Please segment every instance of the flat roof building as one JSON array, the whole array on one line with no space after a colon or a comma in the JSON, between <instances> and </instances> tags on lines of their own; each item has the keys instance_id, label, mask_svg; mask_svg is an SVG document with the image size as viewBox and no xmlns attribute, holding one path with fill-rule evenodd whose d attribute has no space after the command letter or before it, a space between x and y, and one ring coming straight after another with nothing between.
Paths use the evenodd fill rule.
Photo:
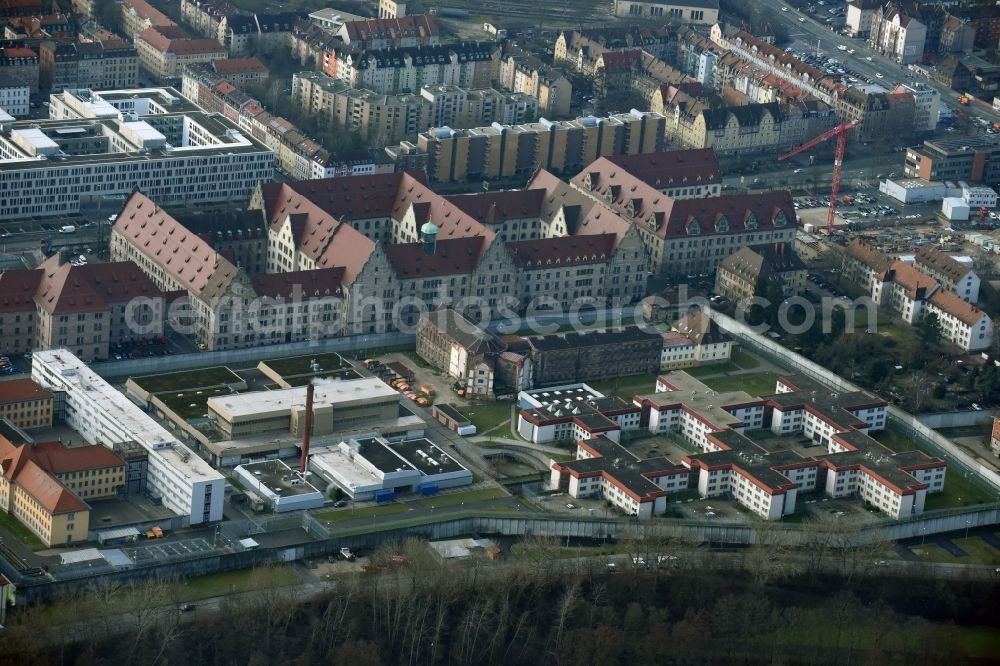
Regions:
<instances>
[{"instance_id":1,"label":"flat roof building","mask_svg":"<svg viewBox=\"0 0 1000 666\"><path fill-rule=\"evenodd\" d=\"M227 437L232 438L274 431L290 431L292 435L300 435L300 424L304 424L305 413L306 385L287 389L254 392L210 398L207 403L209 417ZM321 436L366 421L385 421L399 417L399 393L377 378L362 378L350 380L315 380L313 415L313 436Z\"/></svg>"},{"instance_id":2,"label":"flat roof building","mask_svg":"<svg viewBox=\"0 0 1000 666\"><path fill-rule=\"evenodd\" d=\"M392 442L380 436L368 435L350 439L325 449L314 448L309 460L308 468L356 501L392 499L396 491L419 492L426 495L435 493L440 489L472 484L472 473L434 443L425 438L406 439Z\"/></svg>"},{"instance_id":3,"label":"flat roof building","mask_svg":"<svg viewBox=\"0 0 1000 666\"><path fill-rule=\"evenodd\" d=\"M274 178L274 153L221 115L203 113L169 88L96 94L90 91L66 93L54 98L59 119L21 121L4 125L0 132L0 220L75 214L89 205L121 203L138 188L162 205L179 204L193 205L248 201L257 184Z\"/></svg>"},{"instance_id":4,"label":"flat roof building","mask_svg":"<svg viewBox=\"0 0 1000 666\"><path fill-rule=\"evenodd\" d=\"M225 482L224 478L124 395L109 384L82 361L65 349L35 351L32 362L32 379L53 392L61 392L65 396L67 423L81 434L86 441L113 448L115 444L134 441L148 452L148 491L151 497L162 500L163 505L183 516L193 525L221 520Z\"/></svg>"},{"instance_id":5,"label":"flat roof building","mask_svg":"<svg viewBox=\"0 0 1000 666\"><path fill-rule=\"evenodd\" d=\"M298 470L293 470L281 460L266 460L237 466L233 471L243 484L252 492L270 504L275 512L283 512L295 510L318 508L324 504L324 495L306 480Z\"/></svg>"}]
</instances>

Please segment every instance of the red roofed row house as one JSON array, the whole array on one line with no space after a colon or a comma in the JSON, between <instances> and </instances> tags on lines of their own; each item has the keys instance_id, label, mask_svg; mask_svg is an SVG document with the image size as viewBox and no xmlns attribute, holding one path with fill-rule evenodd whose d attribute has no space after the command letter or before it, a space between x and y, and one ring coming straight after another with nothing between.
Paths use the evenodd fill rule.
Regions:
<instances>
[{"instance_id":1,"label":"red roofed row house","mask_svg":"<svg viewBox=\"0 0 1000 666\"><path fill-rule=\"evenodd\" d=\"M68 448L58 441L15 445L7 437L0 436L0 509L12 516L39 538L46 546L65 545L88 540L90 506L87 501L113 498L125 484L125 462L109 448L98 444Z\"/></svg>"},{"instance_id":2,"label":"red roofed row house","mask_svg":"<svg viewBox=\"0 0 1000 666\"><path fill-rule=\"evenodd\" d=\"M123 31L126 37L134 42L141 33L149 28L178 28L177 23L155 8L146 0L123 0L121 6Z\"/></svg>"},{"instance_id":3,"label":"red roofed row house","mask_svg":"<svg viewBox=\"0 0 1000 666\"><path fill-rule=\"evenodd\" d=\"M743 392L717 393L681 371L657 379L656 393L637 397L632 402L641 413L638 427L657 433L675 433L704 451L684 456L678 464L662 457L641 461L603 433L578 442L577 461L551 464L551 484L575 497L599 495L629 514L644 518L665 512L669 494L695 487L702 497L730 496L768 521L796 512L797 492L819 491L831 497L857 496L898 521L923 512L926 495L944 490L945 462L918 451L892 452L868 434L884 429L886 402L864 392L837 394L799 375L779 378L774 395L755 398ZM744 432L769 428L774 435L803 435L823 449L818 453L796 447L770 451L747 436Z\"/></svg>"}]
</instances>

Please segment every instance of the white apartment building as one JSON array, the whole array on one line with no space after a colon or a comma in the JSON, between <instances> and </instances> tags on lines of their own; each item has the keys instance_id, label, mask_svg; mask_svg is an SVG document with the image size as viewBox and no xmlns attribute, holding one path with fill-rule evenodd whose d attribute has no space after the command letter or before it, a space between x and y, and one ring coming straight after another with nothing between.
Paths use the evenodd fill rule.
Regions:
<instances>
[{"instance_id":1,"label":"white apartment building","mask_svg":"<svg viewBox=\"0 0 1000 666\"><path fill-rule=\"evenodd\" d=\"M26 116L30 113L29 97L30 93L30 85L20 83L10 80L0 83L0 109L15 117Z\"/></svg>"},{"instance_id":2,"label":"white apartment building","mask_svg":"<svg viewBox=\"0 0 1000 666\"><path fill-rule=\"evenodd\" d=\"M978 301L981 279L972 269L972 257L960 257L942 252L932 245L926 245L917 251L914 258L914 265L918 270L934 279L945 289L951 290L964 300L974 304Z\"/></svg>"},{"instance_id":3,"label":"white apartment building","mask_svg":"<svg viewBox=\"0 0 1000 666\"><path fill-rule=\"evenodd\" d=\"M893 3L889 3L883 7L874 11L869 37L869 45L875 50L901 64L917 63L922 57L927 35L927 27L917 19L908 15L898 6Z\"/></svg>"},{"instance_id":4,"label":"white apartment building","mask_svg":"<svg viewBox=\"0 0 1000 666\"><path fill-rule=\"evenodd\" d=\"M938 289L931 296L925 308L926 312L937 314L942 337L968 352L985 350L991 346L993 325L989 316L977 307L959 297L955 292L945 289Z\"/></svg>"},{"instance_id":5,"label":"white apartment building","mask_svg":"<svg viewBox=\"0 0 1000 666\"><path fill-rule=\"evenodd\" d=\"M275 154L220 115L196 111L157 113L154 105L139 97L159 94L148 91L130 91L133 98L116 115L104 104L99 104L108 113L85 119L17 121L0 128L0 219L17 219L36 216L74 215L83 207L121 203L135 188L143 191L161 205L182 204L190 205L248 201L258 183L273 179ZM100 99L114 106L113 97L106 94ZM141 114L141 109L150 109L150 115Z\"/></svg>"},{"instance_id":6,"label":"white apartment building","mask_svg":"<svg viewBox=\"0 0 1000 666\"><path fill-rule=\"evenodd\" d=\"M915 101L913 130L916 134L934 132L937 126L941 104L939 92L934 88L919 82L902 84L893 92L907 92L913 95Z\"/></svg>"},{"instance_id":7,"label":"white apartment building","mask_svg":"<svg viewBox=\"0 0 1000 666\"><path fill-rule=\"evenodd\" d=\"M876 305L887 307L899 314L906 323L912 325L921 319L925 303L939 286L935 280L914 267L898 260L893 262L887 271L875 279L871 296Z\"/></svg>"},{"instance_id":8,"label":"white apartment building","mask_svg":"<svg viewBox=\"0 0 1000 666\"><path fill-rule=\"evenodd\" d=\"M90 443L111 447L117 443L134 441L148 452L148 485L150 496L162 500L164 506L187 518L190 525L209 523L222 520L225 481L223 477L121 393L93 371L82 361L66 350L35 351L32 364L32 379L50 390L64 394L65 398L67 423Z\"/></svg>"}]
</instances>

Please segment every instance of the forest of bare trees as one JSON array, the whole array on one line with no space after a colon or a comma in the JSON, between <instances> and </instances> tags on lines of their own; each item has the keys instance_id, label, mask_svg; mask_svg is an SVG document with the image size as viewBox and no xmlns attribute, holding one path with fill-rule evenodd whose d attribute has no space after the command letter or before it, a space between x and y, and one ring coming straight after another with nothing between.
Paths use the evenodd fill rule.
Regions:
<instances>
[{"instance_id":1,"label":"forest of bare trees","mask_svg":"<svg viewBox=\"0 0 1000 666\"><path fill-rule=\"evenodd\" d=\"M169 596L170 582L93 589L87 593L88 602L118 610L114 620L78 618L76 634L52 628L51 609L24 609L14 614L0 641L0 664L325 664L359 666L382 664L687 664L713 663L934 665L964 663L970 632L997 633L996 583L875 577L874 571L835 575L770 568L771 557L738 572L687 566L609 572L605 566L567 566L556 557L559 541L536 539L524 544L528 555L512 566L475 558L461 567L440 563L420 541L396 544L372 555L369 573L341 579L307 602L278 586L231 598L218 612L186 617L164 601ZM635 557L663 551L634 540ZM668 545L679 553L685 544L673 542Z\"/></svg>"}]
</instances>

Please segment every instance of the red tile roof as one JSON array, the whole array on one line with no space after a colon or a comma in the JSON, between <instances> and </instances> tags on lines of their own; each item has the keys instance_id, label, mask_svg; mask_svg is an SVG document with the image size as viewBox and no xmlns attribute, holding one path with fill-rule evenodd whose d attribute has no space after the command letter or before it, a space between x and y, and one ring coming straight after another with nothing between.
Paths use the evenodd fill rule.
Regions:
<instances>
[{"instance_id":1,"label":"red tile roof","mask_svg":"<svg viewBox=\"0 0 1000 666\"><path fill-rule=\"evenodd\" d=\"M439 28L437 22L432 16L425 14L416 14L396 19L369 19L345 22L344 26L350 41L381 39L386 39L392 36L400 37L435 36L439 35Z\"/></svg>"},{"instance_id":2,"label":"red tile roof","mask_svg":"<svg viewBox=\"0 0 1000 666\"><path fill-rule=\"evenodd\" d=\"M35 296L42 279L42 270L17 270L0 272L0 313L15 312L32 312L36 309Z\"/></svg>"},{"instance_id":3,"label":"red tile roof","mask_svg":"<svg viewBox=\"0 0 1000 666\"><path fill-rule=\"evenodd\" d=\"M123 262L77 266L67 263L59 264L60 258L56 254L41 265L43 276L35 301L50 314L63 314L77 312L90 312L107 309L110 304L129 300L139 297L157 298L163 294L138 266L131 262Z\"/></svg>"},{"instance_id":4,"label":"red tile roof","mask_svg":"<svg viewBox=\"0 0 1000 666\"><path fill-rule=\"evenodd\" d=\"M160 52L184 55L205 54L218 54L222 57L226 55L225 49L218 41L211 39L194 39L186 38L186 33L180 34L176 28L158 27L160 28L146 28L137 38L147 43L154 49Z\"/></svg>"},{"instance_id":5,"label":"red tile roof","mask_svg":"<svg viewBox=\"0 0 1000 666\"><path fill-rule=\"evenodd\" d=\"M475 268L484 249L485 240L482 236L438 240L434 255L428 254L420 243L393 244L385 246L386 255L397 276L402 279L423 278L450 275L471 274Z\"/></svg>"},{"instance_id":6,"label":"red tile roof","mask_svg":"<svg viewBox=\"0 0 1000 666\"><path fill-rule=\"evenodd\" d=\"M129 198L114 224L113 232L122 236L148 258L160 266L188 291L205 299L211 299L222 294L236 275L236 267L214 250L204 241L186 228L142 193L136 191Z\"/></svg>"},{"instance_id":7,"label":"red tile roof","mask_svg":"<svg viewBox=\"0 0 1000 666\"><path fill-rule=\"evenodd\" d=\"M47 390L29 378L23 378L6 381L0 381L0 404L5 404L23 402L31 400L39 400L51 398L52 394Z\"/></svg>"},{"instance_id":8,"label":"red tile roof","mask_svg":"<svg viewBox=\"0 0 1000 666\"><path fill-rule=\"evenodd\" d=\"M59 440L34 444L31 448L32 457L44 469L54 474L64 474L76 471L102 469L124 465L124 461L110 449L102 445L93 445L74 447L66 447Z\"/></svg>"},{"instance_id":9,"label":"red tile roof","mask_svg":"<svg viewBox=\"0 0 1000 666\"><path fill-rule=\"evenodd\" d=\"M933 293L930 299L930 303L945 312L956 317L966 325L971 326L979 322L985 313L975 306L970 303L963 300L956 294L950 290L944 289L939 289Z\"/></svg>"},{"instance_id":10,"label":"red tile roof","mask_svg":"<svg viewBox=\"0 0 1000 666\"><path fill-rule=\"evenodd\" d=\"M594 235L570 236L509 242L507 247L515 263L525 269L552 268L558 266L570 266L594 263L605 264L613 254L617 243L615 234L603 233Z\"/></svg>"},{"instance_id":11,"label":"red tile roof","mask_svg":"<svg viewBox=\"0 0 1000 666\"><path fill-rule=\"evenodd\" d=\"M899 260L892 262L889 268L883 275L883 281L892 281L902 286L908 299L913 300L927 297L939 284L931 277L926 275L911 265Z\"/></svg>"},{"instance_id":12,"label":"red tile roof","mask_svg":"<svg viewBox=\"0 0 1000 666\"><path fill-rule=\"evenodd\" d=\"M251 276L251 282L255 292L259 296L288 299L298 296L305 298L320 298L330 296L343 297L342 280L345 270L341 267L301 271L280 273L259 273Z\"/></svg>"},{"instance_id":13,"label":"red tile roof","mask_svg":"<svg viewBox=\"0 0 1000 666\"><path fill-rule=\"evenodd\" d=\"M164 14L150 5L146 0L123 0L125 6L132 9L137 15L150 21L153 26L162 26L175 25L175 23Z\"/></svg>"},{"instance_id":14,"label":"red tile roof","mask_svg":"<svg viewBox=\"0 0 1000 666\"><path fill-rule=\"evenodd\" d=\"M226 75L252 73L259 73L267 76L269 71L265 64L255 57L249 57L245 58L233 58L216 60L212 61L211 65L215 72L221 75Z\"/></svg>"},{"instance_id":15,"label":"red tile roof","mask_svg":"<svg viewBox=\"0 0 1000 666\"><path fill-rule=\"evenodd\" d=\"M721 183L718 160L713 149L706 148L634 155L613 156L599 158L570 181L578 187L582 187L584 180L589 176L593 182L618 171L628 173L657 189L690 185L700 185Z\"/></svg>"},{"instance_id":16,"label":"red tile roof","mask_svg":"<svg viewBox=\"0 0 1000 666\"><path fill-rule=\"evenodd\" d=\"M487 225L501 223L513 219L540 218L546 191L542 189L524 189L518 190L499 191L477 194L468 194L445 196L445 200L453 204L466 214Z\"/></svg>"},{"instance_id":17,"label":"red tile roof","mask_svg":"<svg viewBox=\"0 0 1000 666\"><path fill-rule=\"evenodd\" d=\"M550 221L561 211L565 214L569 235L613 233L619 241L631 228L631 224L602 202L572 187L553 174L543 169L539 169L528 184L527 189L538 188L547 190L542 215L544 220Z\"/></svg>"},{"instance_id":18,"label":"red tile roof","mask_svg":"<svg viewBox=\"0 0 1000 666\"><path fill-rule=\"evenodd\" d=\"M642 51L638 49L621 51L606 51L600 55L599 60L603 62L603 68L608 73L617 73L631 71L637 67L642 61Z\"/></svg>"},{"instance_id":19,"label":"red tile roof","mask_svg":"<svg viewBox=\"0 0 1000 666\"><path fill-rule=\"evenodd\" d=\"M41 461L36 462L33 447L29 445L16 446L0 435L0 469L9 482L20 487L53 515L89 510L89 506L85 503L50 473L43 468Z\"/></svg>"}]
</instances>

